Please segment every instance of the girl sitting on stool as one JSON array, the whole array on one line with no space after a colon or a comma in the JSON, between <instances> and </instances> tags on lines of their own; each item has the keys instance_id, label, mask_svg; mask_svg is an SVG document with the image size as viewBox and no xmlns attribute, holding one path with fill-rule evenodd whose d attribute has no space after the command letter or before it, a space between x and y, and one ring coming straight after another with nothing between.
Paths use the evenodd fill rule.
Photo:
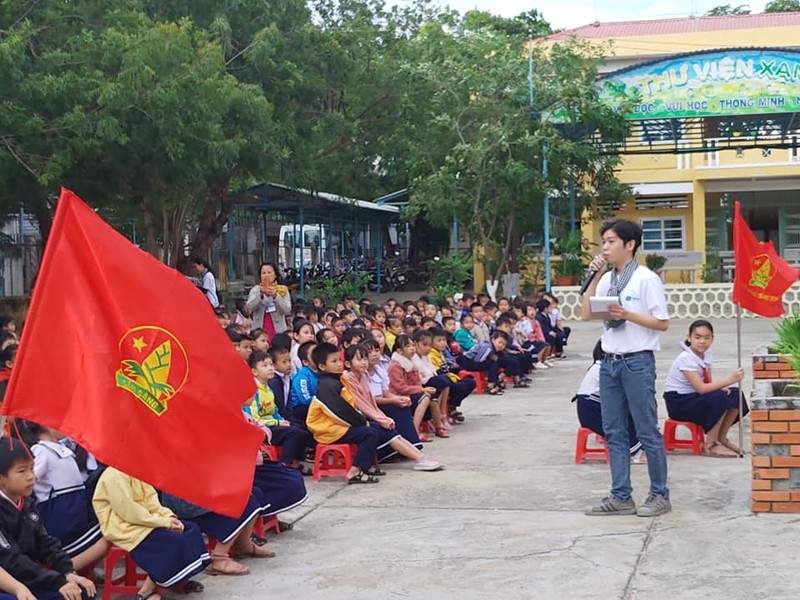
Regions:
<instances>
[{"instance_id":1,"label":"girl sitting on stool","mask_svg":"<svg viewBox=\"0 0 800 600\"><path fill-rule=\"evenodd\" d=\"M669 416L673 420L692 422L702 426L706 434L705 440L704 455L715 457L736 457L741 450L727 439L728 430L739 420L739 388L734 386L744 378L744 370L740 367L727 377L714 382L711 375L712 357L709 349L714 339L712 324L705 320L696 320L690 325L688 338L682 346L682 352L673 363L666 378L664 396ZM744 403L744 416L750 411Z\"/></svg>"}]
</instances>

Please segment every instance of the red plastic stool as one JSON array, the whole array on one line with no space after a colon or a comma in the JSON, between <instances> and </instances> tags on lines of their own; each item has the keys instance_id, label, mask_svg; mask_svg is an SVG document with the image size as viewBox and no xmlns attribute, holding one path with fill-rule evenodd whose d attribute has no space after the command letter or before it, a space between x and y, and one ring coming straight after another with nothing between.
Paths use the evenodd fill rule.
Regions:
<instances>
[{"instance_id":1,"label":"red plastic stool","mask_svg":"<svg viewBox=\"0 0 800 600\"><path fill-rule=\"evenodd\" d=\"M596 434L589 428L580 427L578 431L577 437L575 457L575 464L580 464L587 459L602 459L608 463L609 459L607 446L604 438ZM595 440L602 447L590 447L588 444L589 435L595 434Z\"/></svg>"},{"instance_id":2,"label":"red plastic stool","mask_svg":"<svg viewBox=\"0 0 800 600\"><path fill-rule=\"evenodd\" d=\"M265 516L257 520L257 524L260 528L262 533L258 534L263 538L266 531L271 530L276 534L281 534L279 520L277 515L271 515L269 516Z\"/></svg>"},{"instance_id":3,"label":"red plastic stool","mask_svg":"<svg viewBox=\"0 0 800 600\"><path fill-rule=\"evenodd\" d=\"M267 455L271 461L280 462L280 455L282 450L282 446L275 446L267 444L263 444L261 447L261 452Z\"/></svg>"},{"instance_id":4,"label":"red plastic stool","mask_svg":"<svg viewBox=\"0 0 800 600\"><path fill-rule=\"evenodd\" d=\"M104 560L105 580L103 587L103 600L111 600L112 595L134 595L138 593L141 584L148 576L143 572L139 572L135 563L129 553L115 546L111 546ZM124 572L120 577L114 578L114 569L121 560L124 560Z\"/></svg>"},{"instance_id":5,"label":"red plastic stool","mask_svg":"<svg viewBox=\"0 0 800 600\"><path fill-rule=\"evenodd\" d=\"M702 426L695 423L666 419L664 426L664 433L663 438L666 451L683 450L691 450L693 454L697 456L701 455L704 444L704 431ZM691 439L680 439L676 437L676 431L678 426L682 426L688 429L691 434Z\"/></svg>"},{"instance_id":6,"label":"red plastic stool","mask_svg":"<svg viewBox=\"0 0 800 600\"><path fill-rule=\"evenodd\" d=\"M353 458L356 452L356 445L352 444L319 444L318 442L315 452L313 472L313 481L318 482L321 477L332 477L341 476L346 478L349 470L353 464Z\"/></svg>"},{"instance_id":7,"label":"red plastic stool","mask_svg":"<svg viewBox=\"0 0 800 600\"><path fill-rule=\"evenodd\" d=\"M487 382L487 377L485 372L478 372L461 370L458 374L460 380L462 380L470 376L474 378L476 382L475 393L480 394L484 393L486 388Z\"/></svg>"}]
</instances>

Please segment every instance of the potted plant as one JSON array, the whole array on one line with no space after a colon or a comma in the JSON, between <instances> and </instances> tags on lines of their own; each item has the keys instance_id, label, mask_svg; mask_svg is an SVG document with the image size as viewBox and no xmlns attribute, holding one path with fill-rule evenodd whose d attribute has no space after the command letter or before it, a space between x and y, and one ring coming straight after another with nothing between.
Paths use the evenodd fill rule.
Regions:
<instances>
[{"instance_id":1,"label":"potted plant","mask_svg":"<svg viewBox=\"0 0 800 600\"><path fill-rule=\"evenodd\" d=\"M556 255L560 257L560 261L555 266L556 273L555 280L555 285L562 286L576 285L579 279L583 274L585 270L583 263L584 259L589 259L590 255L582 238L580 231L576 231L571 233L564 238L558 239L553 242L553 250Z\"/></svg>"},{"instance_id":2,"label":"potted plant","mask_svg":"<svg viewBox=\"0 0 800 600\"><path fill-rule=\"evenodd\" d=\"M645 257L645 261L647 268L654 272L658 273L664 266L667 262L667 258L663 256L656 254L647 254Z\"/></svg>"}]
</instances>

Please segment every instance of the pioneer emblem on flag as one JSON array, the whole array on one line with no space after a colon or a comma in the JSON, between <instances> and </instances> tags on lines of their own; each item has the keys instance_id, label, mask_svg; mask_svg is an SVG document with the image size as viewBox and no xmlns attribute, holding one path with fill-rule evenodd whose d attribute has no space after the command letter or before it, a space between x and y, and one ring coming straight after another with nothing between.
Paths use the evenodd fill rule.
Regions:
<instances>
[{"instance_id":1,"label":"pioneer emblem on flag","mask_svg":"<svg viewBox=\"0 0 800 600\"><path fill-rule=\"evenodd\" d=\"M754 257L751 262L751 277L749 281L749 285L763 289L766 289L776 273L776 269L770 260L770 257L766 254L761 254Z\"/></svg>"},{"instance_id":2,"label":"pioneer emblem on flag","mask_svg":"<svg viewBox=\"0 0 800 600\"><path fill-rule=\"evenodd\" d=\"M159 417L168 410L168 401L178 393L188 378L188 358L182 345L174 335L165 329L154 326L140 326L128 330L120 340L119 347L121 358L121 367L116 373L116 385L132 394Z\"/></svg>"}]
</instances>

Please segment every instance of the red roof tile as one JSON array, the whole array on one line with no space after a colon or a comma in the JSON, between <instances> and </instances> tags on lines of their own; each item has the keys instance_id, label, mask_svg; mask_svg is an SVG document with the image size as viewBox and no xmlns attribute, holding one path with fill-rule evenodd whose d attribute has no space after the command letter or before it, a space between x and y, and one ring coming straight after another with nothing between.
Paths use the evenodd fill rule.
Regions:
<instances>
[{"instance_id":1,"label":"red roof tile","mask_svg":"<svg viewBox=\"0 0 800 600\"><path fill-rule=\"evenodd\" d=\"M715 17L693 17L653 20L646 20L604 23L596 22L550 35L545 39L555 41L565 40L574 37L588 39L603 39L653 35L663 35L731 30L754 29L774 27L800 26L800 11L789 13L765 13L745 15L731 15Z\"/></svg>"}]
</instances>

